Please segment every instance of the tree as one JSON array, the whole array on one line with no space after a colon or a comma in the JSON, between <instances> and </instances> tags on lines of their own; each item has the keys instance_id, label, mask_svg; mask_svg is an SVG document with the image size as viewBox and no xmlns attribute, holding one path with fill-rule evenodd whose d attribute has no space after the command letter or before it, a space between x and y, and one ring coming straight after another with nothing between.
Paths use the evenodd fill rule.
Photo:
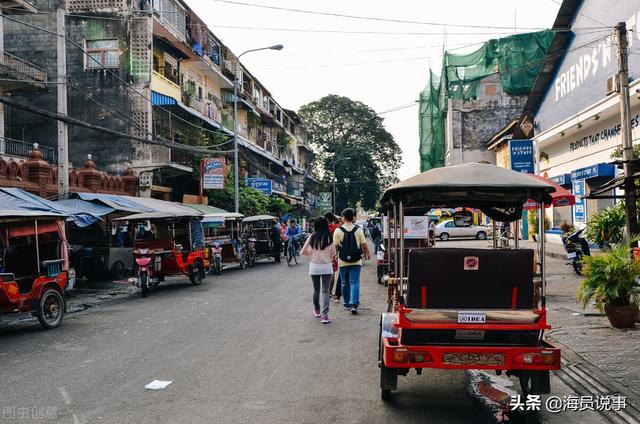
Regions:
<instances>
[{"instance_id":1,"label":"tree","mask_svg":"<svg viewBox=\"0 0 640 424\"><path fill-rule=\"evenodd\" d=\"M240 213L244 214L248 216L268 213L267 209L270 203L270 199L262 192L253 188L248 187L244 179L240 179L239 184L239 201ZM227 168L223 190L207 190L207 196L211 204L229 211L233 211L235 207L234 186L234 179L233 166Z\"/></svg>"},{"instance_id":2,"label":"tree","mask_svg":"<svg viewBox=\"0 0 640 424\"><path fill-rule=\"evenodd\" d=\"M401 164L401 150L390 133L384 128L383 120L372 108L361 102L337 95L329 95L301 107L299 113L312 137L312 142L318 155L316 162L317 170L326 186L329 190L334 177L333 173L334 161L337 180L336 210L348 206L355 207L359 200L365 208L374 208L384 188L393 183L398 181L397 172ZM350 160L342 160L348 156Z\"/></svg>"}]
</instances>

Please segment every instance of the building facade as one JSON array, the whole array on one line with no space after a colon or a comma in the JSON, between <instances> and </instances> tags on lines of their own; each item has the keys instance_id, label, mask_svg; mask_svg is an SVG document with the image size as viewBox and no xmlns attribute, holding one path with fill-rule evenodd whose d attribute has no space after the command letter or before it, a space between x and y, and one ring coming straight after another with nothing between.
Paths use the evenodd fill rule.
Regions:
<instances>
[{"instance_id":1,"label":"building facade","mask_svg":"<svg viewBox=\"0 0 640 424\"><path fill-rule=\"evenodd\" d=\"M607 89L607 81L617 73L617 48L612 28L619 22L626 22L630 50L629 61L632 139L636 145L640 138L640 98L640 56L632 53L640 44L640 1L612 0L606 9L599 2L592 0L580 2L566 2L563 6L572 3L573 11L570 26L573 36L568 42L561 57L555 65L555 73L546 86L534 118L536 133L534 139L538 147L540 160L539 172L571 190L579 198L575 207L553 208L548 212L555 228L565 222L578 226L587 223L592 214L617 201L616 196L624 196L618 189L609 193L614 199L600 200L581 198L622 172L611 163L614 159L612 155L622 142L620 127L620 106L618 93ZM592 19L601 22L605 30L597 33L581 30L594 25Z\"/></svg>"},{"instance_id":2,"label":"building facade","mask_svg":"<svg viewBox=\"0 0 640 424\"><path fill-rule=\"evenodd\" d=\"M241 176L273 180L274 193L304 210L306 191L312 187L311 164L313 157L306 131L297 116L279 105L264 85L253 76L185 3L177 0L39 0L39 14L25 17L23 21L48 31L28 30L18 22L5 23L4 35L7 51L40 65L50 80L58 81L56 42L56 11L62 7L65 14L67 103L69 116L87 123L131 135L134 139L69 125L69 159L72 167L80 166L91 153L99 169L120 174L131 168L140 174L140 195L180 201L197 192L200 159L211 155L226 156L232 164L233 136L233 91L235 82L239 91L237 129L239 135ZM38 142L43 150L56 146L57 120L36 117L28 110L7 106L5 129L8 135L29 143ZM15 101L49 110L56 110L57 101L56 88L52 83L39 92L25 92L14 95Z\"/></svg>"}]
</instances>

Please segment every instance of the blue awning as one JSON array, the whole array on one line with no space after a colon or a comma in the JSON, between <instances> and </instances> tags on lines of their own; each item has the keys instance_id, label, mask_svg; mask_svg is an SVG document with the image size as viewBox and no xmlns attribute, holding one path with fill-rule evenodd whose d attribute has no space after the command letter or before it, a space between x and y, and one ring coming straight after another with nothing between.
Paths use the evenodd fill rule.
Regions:
<instances>
[{"instance_id":1,"label":"blue awning","mask_svg":"<svg viewBox=\"0 0 640 424\"><path fill-rule=\"evenodd\" d=\"M615 165L606 163L600 163L594 165L578 169L571 172L571 180L577 180L588 179L598 177L611 177L615 176Z\"/></svg>"},{"instance_id":2,"label":"blue awning","mask_svg":"<svg viewBox=\"0 0 640 424\"><path fill-rule=\"evenodd\" d=\"M552 177L548 178L552 181L559 185L566 185L571 184L572 178L571 179L571 174L567 173L566 174L562 174Z\"/></svg>"},{"instance_id":3,"label":"blue awning","mask_svg":"<svg viewBox=\"0 0 640 424\"><path fill-rule=\"evenodd\" d=\"M53 203L60 209L71 215L76 217L75 224L81 228L87 227L93 224L99 220L104 216L116 211L113 208L90 202L77 199L71 199L67 200L60 200Z\"/></svg>"},{"instance_id":4,"label":"blue awning","mask_svg":"<svg viewBox=\"0 0 640 424\"><path fill-rule=\"evenodd\" d=\"M150 212L155 210L138 202L133 198L126 196L108 194L92 193L75 193L80 199L91 202L98 202L117 211L137 213Z\"/></svg>"},{"instance_id":5,"label":"blue awning","mask_svg":"<svg viewBox=\"0 0 640 424\"><path fill-rule=\"evenodd\" d=\"M152 105L161 106L177 105L177 100L169 96L159 93L155 91L152 91Z\"/></svg>"}]
</instances>

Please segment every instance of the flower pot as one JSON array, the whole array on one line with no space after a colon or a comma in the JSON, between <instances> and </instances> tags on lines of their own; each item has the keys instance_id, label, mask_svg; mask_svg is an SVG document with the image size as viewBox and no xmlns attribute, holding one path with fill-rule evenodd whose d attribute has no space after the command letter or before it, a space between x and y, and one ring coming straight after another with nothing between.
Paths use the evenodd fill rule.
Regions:
<instances>
[{"instance_id":1,"label":"flower pot","mask_svg":"<svg viewBox=\"0 0 640 424\"><path fill-rule=\"evenodd\" d=\"M621 306L605 305L604 307L605 313L612 326L616 328L631 328L635 326L635 323L638 317L639 309L637 304L631 304L626 306Z\"/></svg>"}]
</instances>

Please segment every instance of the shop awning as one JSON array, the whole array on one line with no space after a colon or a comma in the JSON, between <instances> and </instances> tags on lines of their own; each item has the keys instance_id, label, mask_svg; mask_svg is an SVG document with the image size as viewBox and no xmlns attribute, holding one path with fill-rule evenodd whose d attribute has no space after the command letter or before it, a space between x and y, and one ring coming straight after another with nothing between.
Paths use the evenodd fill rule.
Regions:
<instances>
[{"instance_id":1,"label":"shop awning","mask_svg":"<svg viewBox=\"0 0 640 424\"><path fill-rule=\"evenodd\" d=\"M611 177L615 176L615 165L607 163L600 163L594 165L578 169L571 172L571 179L574 180L588 179L598 177Z\"/></svg>"},{"instance_id":2,"label":"shop awning","mask_svg":"<svg viewBox=\"0 0 640 424\"><path fill-rule=\"evenodd\" d=\"M549 177L548 179L553 182L559 185L566 185L571 184L572 181L570 173L564 173L566 174L561 174L553 177Z\"/></svg>"},{"instance_id":3,"label":"shop awning","mask_svg":"<svg viewBox=\"0 0 640 424\"><path fill-rule=\"evenodd\" d=\"M624 189L625 181L624 175L621 175L615 178L592 190L591 191L588 196L584 196L584 198L591 199L612 199L621 197L610 193L611 191L619 188ZM640 177L640 172L637 172L631 176L637 182Z\"/></svg>"}]
</instances>

